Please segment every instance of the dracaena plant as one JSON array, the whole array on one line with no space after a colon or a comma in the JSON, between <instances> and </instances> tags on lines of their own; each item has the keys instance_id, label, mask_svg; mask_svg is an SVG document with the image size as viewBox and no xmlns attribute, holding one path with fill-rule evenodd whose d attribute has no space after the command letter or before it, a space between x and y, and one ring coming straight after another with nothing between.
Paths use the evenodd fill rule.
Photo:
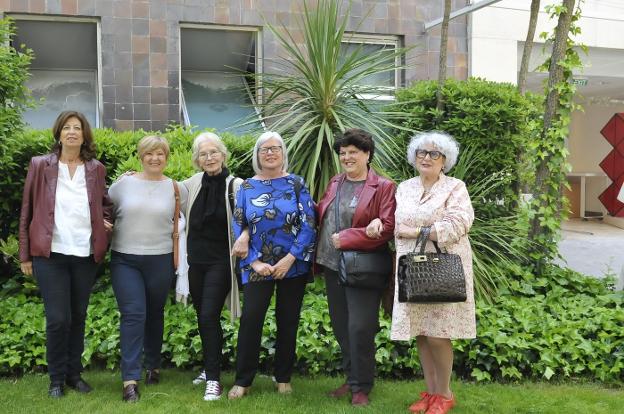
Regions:
<instances>
[{"instance_id":1,"label":"dracaena plant","mask_svg":"<svg viewBox=\"0 0 624 414\"><path fill-rule=\"evenodd\" d=\"M303 13L298 23L298 28L303 34L303 44L296 43L293 33L285 27L267 23L267 27L275 36L286 56L265 63L266 73L256 75L256 82L262 92L261 115L264 122L270 129L278 131L285 139L288 151L291 171L304 176L312 194L317 199L322 194L330 178L339 171L339 161L331 146L343 130L350 128L360 128L368 131L374 136L376 144L374 166L382 171L396 171L404 159L390 131L404 128L397 121L403 114L387 110L387 105L379 105L378 96L393 94L393 88L366 84L371 76L387 73L394 73L401 68L406 49L397 47L386 48L372 52L361 45L346 49L343 44L353 36L346 31L349 18L349 6L343 11L337 1L321 0L312 8L307 1L303 2Z\"/></svg>"}]
</instances>

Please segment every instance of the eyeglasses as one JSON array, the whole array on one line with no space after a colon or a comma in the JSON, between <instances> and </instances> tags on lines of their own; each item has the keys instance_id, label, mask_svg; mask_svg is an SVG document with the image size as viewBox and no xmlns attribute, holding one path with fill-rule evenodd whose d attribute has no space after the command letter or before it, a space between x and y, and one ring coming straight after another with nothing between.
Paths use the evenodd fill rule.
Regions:
<instances>
[{"instance_id":1,"label":"eyeglasses","mask_svg":"<svg viewBox=\"0 0 624 414\"><path fill-rule=\"evenodd\" d=\"M280 146L271 146L269 147L263 147L259 148L258 152L264 155L270 152L274 154L277 154L282 152L282 147Z\"/></svg>"},{"instance_id":2,"label":"eyeglasses","mask_svg":"<svg viewBox=\"0 0 624 414\"><path fill-rule=\"evenodd\" d=\"M447 157L442 152L435 150L430 151L421 149L417 149L419 150L416 150L416 157L420 159L424 159L428 154L432 160L437 160L441 157Z\"/></svg>"},{"instance_id":3,"label":"eyeglasses","mask_svg":"<svg viewBox=\"0 0 624 414\"><path fill-rule=\"evenodd\" d=\"M200 152L198 156L198 158L206 158L211 157L209 158L215 157L221 154L221 152L217 150L210 150L212 151L204 152Z\"/></svg>"}]
</instances>

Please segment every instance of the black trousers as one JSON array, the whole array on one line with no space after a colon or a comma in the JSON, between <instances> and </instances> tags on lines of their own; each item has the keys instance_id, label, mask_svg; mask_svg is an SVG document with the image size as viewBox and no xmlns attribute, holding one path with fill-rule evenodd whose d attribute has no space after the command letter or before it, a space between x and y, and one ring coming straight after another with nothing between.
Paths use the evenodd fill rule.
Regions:
<instances>
[{"instance_id":1,"label":"black trousers","mask_svg":"<svg viewBox=\"0 0 624 414\"><path fill-rule=\"evenodd\" d=\"M199 264L191 264L189 271L189 288L195 310L197 315L199 332L201 338L205 372L207 380L219 381L221 368L223 340L223 332L220 319L222 309L226 298L231 289L231 276L229 262L209 265Z\"/></svg>"},{"instance_id":2,"label":"black trousers","mask_svg":"<svg viewBox=\"0 0 624 414\"><path fill-rule=\"evenodd\" d=\"M251 385L258 369L260 348L264 321L274 290L277 292L275 309L277 330L274 364L274 375L277 382L285 383L290 381L296 357L296 340L302 302L307 281L307 276L298 276L292 278L246 283L244 290L244 299L240 326L238 335L236 377L235 384L246 387Z\"/></svg>"},{"instance_id":3,"label":"black trousers","mask_svg":"<svg viewBox=\"0 0 624 414\"><path fill-rule=\"evenodd\" d=\"M92 257L81 257L52 253L49 258L43 257L33 257L33 271L42 295L46 318L46 352L49 376L52 383L61 383L69 378L73 379L80 376L83 369L81 358L84 348L84 340L85 322L90 294L95 280L97 266Z\"/></svg>"},{"instance_id":4,"label":"black trousers","mask_svg":"<svg viewBox=\"0 0 624 414\"><path fill-rule=\"evenodd\" d=\"M346 377L346 381L353 393L360 392L369 393L373 387L375 371L375 336L379 329L379 309L382 292L377 290L346 287L339 285L337 272L324 267L330 319L333 330L342 352L342 364Z\"/></svg>"}]
</instances>

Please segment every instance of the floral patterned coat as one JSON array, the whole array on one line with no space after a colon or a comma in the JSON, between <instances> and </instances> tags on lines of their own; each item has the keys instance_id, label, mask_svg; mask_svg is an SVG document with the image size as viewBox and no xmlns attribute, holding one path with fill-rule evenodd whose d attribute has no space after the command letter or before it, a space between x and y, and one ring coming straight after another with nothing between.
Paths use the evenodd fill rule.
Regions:
<instances>
[{"instance_id":1,"label":"floral patterned coat","mask_svg":"<svg viewBox=\"0 0 624 414\"><path fill-rule=\"evenodd\" d=\"M439 246L460 256L462 261L466 279L467 301L460 303L419 304L398 302L398 283L395 283L395 297L391 333L391 338L395 340L408 340L416 336L426 336L455 339L476 337L476 327L473 285L472 251L467 235L474 219L474 212L465 184L459 179L448 177L441 173L440 178L432 187L428 194L424 195L424 189L419 176L399 184L396 194L397 207L395 214L396 227L402 223L412 226L422 226L431 225L436 231ZM395 237L397 257L414 250L416 239ZM425 250L436 251L430 240Z\"/></svg>"},{"instance_id":2,"label":"floral patterned coat","mask_svg":"<svg viewBox=\"0 0 624 414\"><path fill-rule=\"evenodd\" d=\"M312 261L316 239L315 208L309 192L305 185L301 186L298 203L294 187L295 179L303 183L302 178L292 174L282 177L268 180L248 179L243 182L238 192L233 224L235 236L237 239L244 228L249 228L250 239L248 256L240 261L242 280L243 284L253 281L271 280L272 276L261 276L253 270L250 264L257 260L273 265L289 253L297 259L286 274L285 278L308 275Z\"/></svg>"}]
</instances>

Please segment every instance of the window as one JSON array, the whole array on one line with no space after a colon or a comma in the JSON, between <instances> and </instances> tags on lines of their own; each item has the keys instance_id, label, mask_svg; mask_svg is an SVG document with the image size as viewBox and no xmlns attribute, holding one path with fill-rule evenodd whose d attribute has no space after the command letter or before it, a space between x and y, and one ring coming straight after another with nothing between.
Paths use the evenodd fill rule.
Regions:
<instances>
[{"instance_id":1,"label":"window","mask_svg":"<svg viewBox=\"0 0 624 414\"><path fill-rule=\"evenodd\" d=\"M210 26L183 25L181 29L181 112L185 124L196 126L201 129L212 128L220 132L225 131L241 134L259 127L260 123L255 105L256 92L253 77L246 75L255 73L257 67L258 33L255 28L243 28L239 30ZM247 121L257 119L252 124L240 125L243 121Z\"/></svg>"},{"instance_id":2,"label":"window","mask_svg":"<svg viewBox=\"0 0 624 414\"><path fill-rule=\"evenodd\" d=\"M31 90L32 96L40 103L34 108L28 109L24 114L24 120L29 126L40 129L51 128L58 114L65 110L75 110L83 112L93 127L99 127L99 100L97 22L80 19L74 21L34 20L13 16L16 20L16 35L13 40L16 46L23 44L34 51L34 57L30 69L31 78L25 84Z\"/></svg>"},{"instance_id":3,"label":"window","mask_svg":"<svg viewBox=\"0 0 624 414\"><path fill-rule=\"evenodd\" d=\"M368 56L374 53L381 53L382 59L385 54L382 52L387 52L387 60L384 61L389 65L393 65L398 68L393 71L387 71L367 76L362 79L357 83L371 89L360 95L363 100L394 100L394 96L397 86L401 84L401 62L400 58L396 56L396 51L399 47L399 38L396 36L380 36L353 34L346 34L342 46L343 53L345 56L354 52L358 49L361 49L361 55Z\"/></svg>"}]
</instances>

